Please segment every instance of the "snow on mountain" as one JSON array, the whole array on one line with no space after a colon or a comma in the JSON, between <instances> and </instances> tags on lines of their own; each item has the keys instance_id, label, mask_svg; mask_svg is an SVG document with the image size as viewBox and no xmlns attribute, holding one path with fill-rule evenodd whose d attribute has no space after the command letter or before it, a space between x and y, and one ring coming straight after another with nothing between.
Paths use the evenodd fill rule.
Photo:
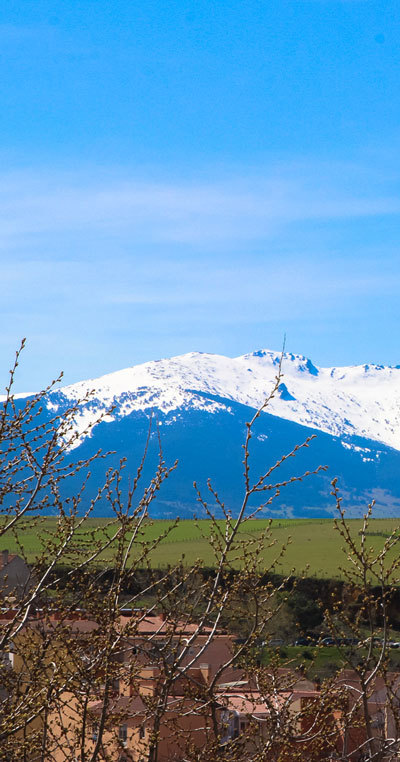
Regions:
<instances>
[{"instance_id":1,"label":"snow on mountain","mask_svg":"<svg viewBox=\"0 0 400 762\"><path fill-rule=\"evenodd\" d=\"M47 405L53 410L61 410L67 405L84 397L87 392L93 391L92 397L82 405L78 423L80 432L101 413L115 407L105 420L109 421L123 418L134 411L147 411L154 407L165 413L186 409L206 409L209 413L229 408L228 400L255 408L259 407L273 386L279 364L280 354L269 350L262 350L235 358L195 352L168 359L149 362L89 380L67 386L53 392ZM318 368L304 356L285 353L282 366L284 376L277 395L268 406L268 412L278 417L337 436L358 436L376 441L400 450L400 366L392 367L370 365L330 368Z\"/></svg>"}]
</instances>

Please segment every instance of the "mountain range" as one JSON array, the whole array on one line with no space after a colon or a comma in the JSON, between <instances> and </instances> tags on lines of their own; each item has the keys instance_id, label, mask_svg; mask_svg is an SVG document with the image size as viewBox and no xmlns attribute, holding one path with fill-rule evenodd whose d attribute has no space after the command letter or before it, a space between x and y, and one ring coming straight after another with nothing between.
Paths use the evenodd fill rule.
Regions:
<instances>
[{"instance_id":1,"label":"mountain range","mask_svg":"<svg viewBox=\"0 0 400 762\"><path fill-rule=\"evenodd\" d=\"M196 352L143 364L53 390L47 397L47 414L61 413L79 401L76 427L80 435L69 458L86 457L98 449L116 452L107 456L107 464L114 465L123 457L127 458L126 478L132 477L140 460L147 435L151 412L156 413L143 480L150 478L157 461L159 435L166 463L180 462L164 485L151 511L155 517L203 515L192 484L196 479L212 511L216 502L206 486L208 477L220 496L233 512L237 511L243 496L243 447L247 424L274 386L281 358L281 354L265 349L235 358ZM376 501L375 516L400 516L400 366L390 367L378 365L320 368L302 355L283 353L282 376L277 393L256 421L251 442L251 469L254 477L264 472L283 455L312 435L316 435L308 447L299 450L296 456L285 461L272 478L278 482L314 469L319 465L328 465L328 470L289 484L263 513L276 517L327 517L336 510L329 482L337 476L347 516L361 516L372 499ZM104 461L99 461L92 468L92 490L98 489L104 472ZM87 425L100 417L104 418L86 434ZM100 506L97 511L107 513L107 505Z\"/></svg>"}]
</instances>

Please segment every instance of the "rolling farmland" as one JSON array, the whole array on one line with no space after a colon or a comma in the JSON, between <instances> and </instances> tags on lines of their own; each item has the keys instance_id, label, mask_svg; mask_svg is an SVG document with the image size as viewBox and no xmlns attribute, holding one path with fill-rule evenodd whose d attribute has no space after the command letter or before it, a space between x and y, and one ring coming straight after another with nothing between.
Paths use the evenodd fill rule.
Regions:
<instances>
[{"instance_id":1,"label":"rolling farmland","mask_svg":"<svg viewBox=\"0 0 400 762\"><path fill-rule=\"evenodd\" d=\"M272 537L275 541L275 546L264 549L260 569L268 568L277 555L281 546L291 539L284 556L276 565L275 572L279 574L288 574L294 568L296 576L306 570L307 575L322 578L341 578L340 567L345 564L346 556L342 551L343 541L330 519L287 519L272 521ZM208 538L212 527L208 520L199 521L183 520L167 534L151 554L152 567L161 568L175 563L184 556L184 563L189 565L199 558L208 568L214 565L213 553ZM56 532L57 522L55 518L41 517L36 527L19 528L17 537L8 536L0 544L0 550L6 547L11 552L20 552L18 541L24 547L28 562L32 562L37 555L41 553L46 537ZM376 550L383 548L385 540L397 526L396 519L372 519L369 525L367 536L367 544ZM150 543L173 526L173 522L166 520L158 520L145 525L141 539ZM94 537L106 534L112 537L113 525L110 519L90 518L85 525ZM268 524L267 520L248 521L240 530L240 536L251 541L259 537ZM71 559L81 558L87 542L84 531L78 531L74 539L74 551ZM354 519L348 522L353 536L357 539L363 521ZM112 548L101 556L102 563L109 565L112 558ZM389 553L391 559L398 555L398 546ZM223 522L217 522L221 527Z\"/></svg>"}]
</instances>

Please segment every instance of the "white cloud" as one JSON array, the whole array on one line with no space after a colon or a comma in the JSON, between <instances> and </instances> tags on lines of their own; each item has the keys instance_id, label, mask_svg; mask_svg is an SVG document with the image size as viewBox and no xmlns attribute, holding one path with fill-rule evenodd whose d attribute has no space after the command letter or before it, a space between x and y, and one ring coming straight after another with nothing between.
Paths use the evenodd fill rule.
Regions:
<instances>
[{"instance_id":1,"label":"white cloud","mask_svg":"<svg viewBox=\"0 0 400 762\"><path fill-rule=\"evenodd\" d=\"M324 164L309 161L277 164L258 170L199 180L162 179L150 183L118 171L43 172L27 171L0 174L0 255L2 342L10 354L21 336L28 335L33 343L32 360L20 389L41 385L42 366L67 367L76 379L105 371L104 346L109 370L125 366L130 351L142 359L187 351L194 348L238 354L259 344L270 345L269 330L279 343L288 325L317 335L325 325L350 324L361 314L372 332L379 309L397 311L400 282L396 229L390 218L400 212L400 202L393 190L398 178L392 164L389 172L373 170L377 162ZM368 231L389 229L383 242Z\"/></svg>"},{"instance_id":2,"label":"white cloud","mask_svg":"<svg viewBox=\"0 0 400 762\"><path fill-rule=\"evenodd\" d=\"M378 186L373 177L366 177L351 165L340 174L323 165L305 169L300 165L265 168L256 176L198 181L145 182L134 178L120 179L98 174L94 178L89 171L74 174L21 172L0 175L0 244L3 248L40 240L61 234L96 237L103 235L148 244L170 243L207 246L228 243L269 239L290 225L318 221L327 223L400 213L400 197L392 191L391 184Z\"/></svg>"}]
</instances>

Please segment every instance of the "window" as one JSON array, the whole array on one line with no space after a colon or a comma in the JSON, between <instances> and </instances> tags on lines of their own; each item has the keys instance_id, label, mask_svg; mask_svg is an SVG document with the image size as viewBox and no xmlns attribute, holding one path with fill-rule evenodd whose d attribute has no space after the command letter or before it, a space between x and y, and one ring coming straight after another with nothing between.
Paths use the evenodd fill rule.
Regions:
<instances>
[{"instance_id":1,"label":"window","mask_svg":"<svg viewBox=\"0 0 400 762\"><path fill-rule=\"evenodd\" d=\"M139 738L141 739L145 738L145 732L146 734L145 727L142 725L141 724L139 731Z\"/></svg>"},{"instance_id":2,"label":"window","mask_svg":"<svg viewBox=\"0 0 400 762\"><path fill-rule=\"evenodd\" d=\"M127 726L128 725L124 724L119 727L119 730L118 735L120 741L125 744L127 740Z\"/></svg>"},{"instance_id":3,"label":"window","mask_svg":"<svg viewBox=\"0 0 400 762\"><path fill-rule=\"evenodd\" d=\"M111 688L114 693L119 694L119 684L120 682L118 678L114 678L112 681L112 683Z\"/></svg>"}]
</instances>

